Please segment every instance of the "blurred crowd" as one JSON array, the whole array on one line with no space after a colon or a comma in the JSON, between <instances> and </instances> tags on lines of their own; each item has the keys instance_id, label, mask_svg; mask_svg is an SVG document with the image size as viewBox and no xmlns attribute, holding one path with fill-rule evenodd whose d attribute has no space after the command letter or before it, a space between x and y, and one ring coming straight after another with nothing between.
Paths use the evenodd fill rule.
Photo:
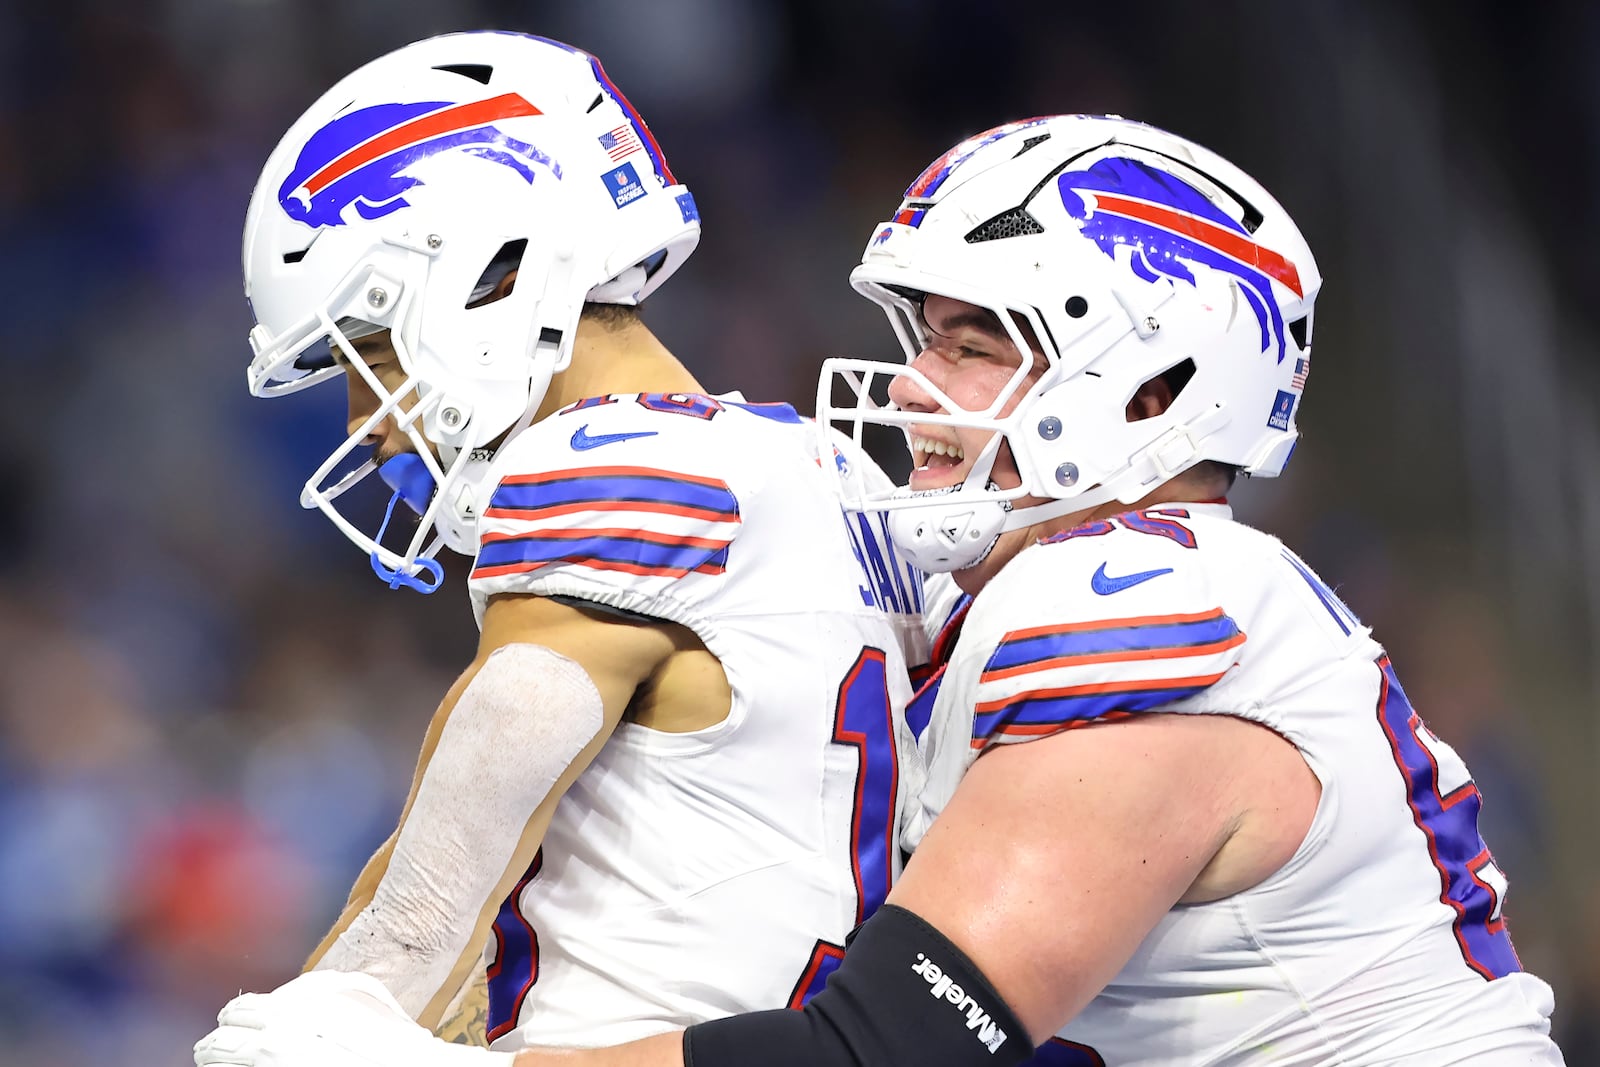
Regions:
<instances>
[{"instance_id":1,"label":"blurred crowd","mask_svg":"<svg viewBox=\"0 0 1600 1067\"><path fill-rule=\"evenodd\" d=\"M1260 178L1301 222L1326 276L1303 445L1285 481L1241 488L1240 516L1282 535L1331 581L1390 648L1415 705L1465 757L1486 796L1484 832L1513 881L1508 913L1524 962L1557 986L1557 1029L1571 1064L1600 1063L1600 894L1595 893L1593 778L1600 753L1599 569L1582 502L1596 500L1596 470L1498 446L1513 430L1595 441L1593 309L1581 300L1600 221L1584 186L1600 163L1600 85L1562 74L1600 38L1600 17L1559 2L1509 27L1487 3L1395 5L1350 0L1298 15L1287 5L1153 3L1109 12L1032 1L990 7L951 0L572 0L561 2L294 0L79 1L0 9L0 364L7 402L0 433L0 1066L180 1064L226 997L291 975L336 913L356 871L397 820L425 722L476 640L457 560L437 596L386 591L326 520L295 505L300 483L344 433L336 387L266 404L245 394L248 312L239 289L238 238L256 170L288 123L334 78L381 52L430 33L495 25L554 36L594 51L649 120L706 221L701 251L646 309L647 321L709 386L813 409L816 366L828 354L893 355L889 329L844 280L867 237L925 163L962 136L1017 116L1060 111L1111 111L1156 122L1217 148ZM1498 269L1519 282L1486 309L1479 295ZM1502 348L1500 379L1473 362L1487 336ZM1418 159L1440 176L1431 192L1402 180ZM1505 345L1494 324L1534 322Z\"/></svg>"}]
</instances>

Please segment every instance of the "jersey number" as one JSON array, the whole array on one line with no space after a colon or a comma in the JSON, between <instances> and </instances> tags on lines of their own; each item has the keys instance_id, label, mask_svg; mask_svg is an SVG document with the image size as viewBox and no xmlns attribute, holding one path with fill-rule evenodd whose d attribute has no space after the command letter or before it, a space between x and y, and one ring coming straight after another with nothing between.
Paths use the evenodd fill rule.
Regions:
<instances>
[{"instance_id":1,"label":"jersey number","mask_svg":"<svg viewBox=\"0 0 1600 1067\"><path fill-rule=\"evenodd\" d=\"M895 807L899 770L893 707L889 694L886 657L880 649L864 648L841 683L836 700L833 741L857 750L858 764L851 830L851 863L857 903L855 920L858 925L882 904L889 890L895 835ZM515 1027L522 1003L538 976L537 939L518 909L523 888L538 872L542 856L536 856L533 865L502 907L493 928L498 950L489 974L490 1007L488 1025L491 1040ZM844 955L844 947L819 939L791 995L788 1006L798 1008L821 989Z\"/></svg>"},{"instance_id":2,"label":"jersey number","mask_svg":"<svg viewBox=\"0 0 1600 1067\"><path fill-rule=\"evenodd\" d=\"M1107 519L1093 520L1043 539L1041 543L1050 544L1079 538L1103 536L1110 533L1119 526L1137 533L1166 538L1186 548L1197 548L1197 540L1192 530L1175 519L1190 518L1188 510L1177 508L1125 512Z\"/></svg>"},{"instance_id":3,"label":"jersey number","mask_svg":"<svg viewBox=\"0 0 1600 1067\"><path fill-rule=\"evenodd\" d=\"M1466 766L1454 749L1434 735L1411 705L1387 656L1377 663L1382 675L1377 715L1397 767L1404 778L1413 821L1426 838L1430 859L1440 878L1440 901L1454 911L1453 933L1467 965L1488 980L1522 970L1501 913L1508 884L1477 828L1482 798ZM1284 556L1310 588L1344 634L1348 635L1362 625L1346 604L1299 559L1285 549Z\"/></svg>"},{"instance_id":4,"label":"jersey number","mask_svg":"<svg viewBox=\"0 0 1600 1067\"><path fill-rule=\"evenodd\" d=\"M864 648L840 685L836 702L833 742L857 749L858 765L851 829L851 863L857 903L855 923L862 922L882 904L889 890L892 851L896 848L895 803L898 787L898 759L893 708L889 693L885 653L875 648ZM844 955L844 947L820 939L790 996L788 1007L799 1008L821 989Z\"/></svg>"},{"instance_id":5,"label":"jersey number","mask_svg":"<svg viewBox=\"0 0 1600 1067\"><path fill-rule=\"evenodd\" d=\"M539 969L539 951L537 935L520 911L522 893L542 868L542 848L535 855L527 871L503 903L492 928L496 951L494 961L487 969L487 987L489 1002L486 1030L487 1040L493 1041L516 1027L524 1000L538 979Z\"/></svg>"},{"instance_id":6,"label":"jersey number","mask_svg":"<svg viewBox=\"0 0 1600 1067\"><path fill-rule=\"evenodd\" d=\"M710 420L723 410L723 405L712 397L701 394L669 393L638 394L636 401L641 407L654 411L688 415L705 420Z\"/></svg>"},{"instance_id":7,"label":"jersey number","mask_svg":"<svg viewBox=\"0 0 1600 1067\"><path fill-rule=\"evenodd\" d=\"M1383 677L1377 712L1396 763L1406 782L1414 822L1426 837L1430 856L1440 878L1440 900L1455 912L1454 934L1467 965L1488 980L1522 970L1501 913L1508 882L1495 863L1476 825L1483 800L1466 767L1452 747L1437 738L1415 712L1386 657L1378 661Z\"/></svg>"}]
</instances>

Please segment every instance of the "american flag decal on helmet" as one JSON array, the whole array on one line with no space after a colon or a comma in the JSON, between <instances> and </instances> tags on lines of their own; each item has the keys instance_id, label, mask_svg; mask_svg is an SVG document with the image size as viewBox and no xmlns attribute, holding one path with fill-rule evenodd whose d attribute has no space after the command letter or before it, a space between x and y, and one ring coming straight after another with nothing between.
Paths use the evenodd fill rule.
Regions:
<instances>
[{"instance_id":1,"label":"american flag decal on helmet","mask_svg":"<svg viewBox=\"0 0 1600 1067\"><path fill-rule=\"evenodd\" d=\"M1291 381L1291 387L1298 390L1304 390L1309 372L1309 355L1297 359L1294 372Z\"/></svg>"},{"instance_id":2,"label":"american flag decal on helmet","mask_svg":"<svg viewBox=\"0 0 1600 1067\"><path fill-rule=\"evenodd\" d=\"M615 162L634 152L642 150L642 144L630 125L626 123L598 137L600 145L606 151L610 159Z\"/></svg>"}]
</instances>

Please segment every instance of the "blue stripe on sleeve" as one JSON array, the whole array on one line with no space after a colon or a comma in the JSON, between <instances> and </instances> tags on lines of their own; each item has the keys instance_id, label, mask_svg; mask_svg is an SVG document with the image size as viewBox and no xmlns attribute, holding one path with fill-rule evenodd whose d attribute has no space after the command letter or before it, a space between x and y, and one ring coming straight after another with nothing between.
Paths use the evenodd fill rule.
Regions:
<instances>
[{"instance_id":1,"label":"blue stripe on sleeve","mask_svg":"<svg viewBox=\"0 0 1600 1067\"><path fill-rule=\"evenodd\" d=\"M728 488L661 477L626 475L591 475L575 474L570 478L527 484L503 483L497 488L490 501L490 506L528 510L565 504L607 501L632 501L673 504L715 512L735 520L738 515L737 500Z\"/></svg>"},{"instance_id":2,"label":"blue stripe on sleeve","mask_svg":"<svg viewBox=\"0 0 1600 1067\"><path fill-rule=\"evenodd\" d=\"M479 550L476 567L480 569L525 563L564 560L583 563L586 559L689 572L706 565L726 566L729 552L726 543L719 549L688 545L665 545L641 539L601 536L582 539L551 538L532 536L486 542Z\"/></svg>"},{"instance_id":3,"label":"blue stripe on sleeve","mask_svg":"<svg viewBox=\"0 0 1600 1067\"><path fill-rule=\"evenodd\" d=\"M1226 640L1240 632L1232 617L1220 614L1216 617L1191 622L1141 625L1052 633L1004 641L998 646L985 667L985 671L1014 667L1061 657L1109 652L1164 649L1204 645Z\"/></svg>"},{"instance_id":4,"label":"blue stripe on sleeve","mask_svg":"<svg viewBox=\"0 0 1600 1067\"><path fill-rule=\"evenodd\" d=\"M1163 706L1191 697L1208 687L1190 686L1020 700L994 712L975 716L973 734L975 738L987 738L1005 725L1043 725L1092 720L1114 711L1135 712Z\"/></svg>"}]
</instances>

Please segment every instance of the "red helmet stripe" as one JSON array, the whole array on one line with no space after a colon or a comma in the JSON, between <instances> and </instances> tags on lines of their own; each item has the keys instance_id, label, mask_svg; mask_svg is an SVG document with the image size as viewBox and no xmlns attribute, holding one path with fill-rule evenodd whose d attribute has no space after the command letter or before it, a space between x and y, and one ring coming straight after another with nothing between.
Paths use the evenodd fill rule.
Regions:
<instances>
[{"instance_id":1,"label":"red helmet stripe","mask_svg":"<svg viewBox=\"0 0 1600 1067\"><path fill-rule=\"evenodd\" d=\"M395 150L439 136L507 118L543 114L540 110L518 94L509 93L494 98L458 105L417 118L363 143L328 164L306 181L305 188L312 195L365 164Z\"/></svg>"},{"instance_id":2,"label":"red helmet stripe","mask_svg":"<svg viewBox=\"0 0 1600 1067\"><path fill-rule=\"evenodd\" d=\"M1298 296L1304 296L1301 281L1296 266L1282 255L1215 224L1166 207L1098 191L1093 194L1098 208L1164 227L1192 238L1230 257L1257 268L1282 283Z\"/></svg>"}]
</instances>

